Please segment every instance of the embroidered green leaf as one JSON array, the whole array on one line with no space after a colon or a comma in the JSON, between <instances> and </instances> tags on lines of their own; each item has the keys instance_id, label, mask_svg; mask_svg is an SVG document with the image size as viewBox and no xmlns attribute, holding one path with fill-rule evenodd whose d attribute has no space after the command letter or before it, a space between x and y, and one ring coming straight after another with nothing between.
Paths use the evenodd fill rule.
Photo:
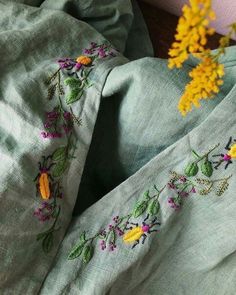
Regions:
<instances>
[{"instance_id":1,"label":"embroidered green leaf","mask_svg":"<svg viewBox=\"0 0 236 295\"><path fill-rule=\"evenodd\" d=\"M66 103L69 104L74 103L74 102L79 100L81 97L83 92L82 89L81 89L78 87L71 89L70 93L67 95L66 99Z\"/></svg>"},{"instance_id":2,"label":"embroidered green leaf","mask_svg":"<svg viewBox=\"0 0 236 295\"><path fill-rule=\"evenodd\" d=\"M48 230L38 234L36 238L37 242L38 241L42 239L51 232L55 231L53 230L55 229L51 228Z\"/></svg>"},{"instance_id":3,"label":"embroidered green leaf","mask_svg":"<svg viewBox=\"0 0 236 295\"><path fill-rule=\"evenodd\" d=\"M229 186L228 179L225 179L221 181L217 187L216 195L219 196L220 196L227 190Z\"/></svg>"},{"instance_id":4,"label":"embroidered green leaf","mask_svg":"<svg viewBox=\"0 0 236 295\"><path fill-rule=\"evenodd\" d=\"M85 242L86 240L86 232L84 231L80 236L80 242Z\"/></svg>"},{"instance_id":5,"label":"embroidered green leaf","mask_svg":"<svg viewBox=\"0 0 236 295\"><path fill-rule=\"evenodd\" d=\"M72 249L68 256L68 260L72 260L80 256L81 255L85 245L85 243L82 243L75 245Z\"/></svg>"},{"instance_id":6,"label":"embroidered green leaf","mask_svg":"<svg viewBox=\"0 0 236 295\"><path fill-rule=\"evenodd\" d=\"M51 232L48 234L47 234L43 240L42 245L43 250L45 253L49 253L51 250L53 246L53 233Z\"/></svg>"},{"instance_id":7,"label":"embroidered green leaf","mask_svg":"<svg viewBox=\"0 0 236 295\"><path fill-rule=\"evenodd\" d=\"M158 200L154 200L149 204L148 208L148 212L151 216L155 215L159 212L160 206L160 204Z\"/></svg>"},{"instance_id":8,"label":"embroidered green leaf","mask_svg":"<svg viewBox=\"0 0 236 295\"><path fill-rule=\"evenodd\" d=\"M147 201L143 200L145 201L138 202L135 207L133 211L133 216L136 218L143 214L147 208L147 203L148 205Z\"/></svg>"},{"instance_id":9,"label":"embroidered green leaf","mask_svg":"<svg viewBox=\"0 0 236 295\"><path fill-rule=\"evenodd\" d=\"M213 168L212 164L209 160L205 160L202 164L201 167L201 171L205 176L210 177L212 176L213 172Z\"/></svg>"},{"instance_id":10,"label":"embroidered green leaf","mask_svg":"<svg viewBox=\"0 0 236 295\"><path fill-rule=\"evenodd\" d=\"M43 233L38 234L36 238L37 242L38 241L44 238L47 234L47 232L43 232Z\"/></svg>"},{"instance_id":11,"label":"embroidered green leaf","mask_svg":"<svg viewBox=\"0 0 236 295\"><path fill-rule=\"evenodd\" d=\"M149 190L147 190L144 194L145 199L148 200L150 199Z\"/></svg>"},{"instance_id":12,"label":"embroidered green leaf","mask_svg":"<svg viewBox=\"0 0 236 295\"><path fill-rule=\"evenodd\" d=\"M64 80L64 84L73 88L77 87L79 87L77 86L81 84L80 80L77 79L72 77L70 77Z\"/></svg>"},{"instance_id":13,"label":"embroidered green leaf","mask_svg":"<svg viewBox=\"0 0 236 295\"><path fill-rule=\"evenodd\" d=\"M57 84L52 84L54 85L50 85L48 89L48 97L47 95L48 100L51 100L52 99L54 95L56 90Z\"/></svg>"},{"instance_id":14,"label":"embroidered green leaf","mask_svg":"<svg viewBox=\"0 0 236 295\"><path fill-rule=\"evenodd\" d=\"M61 147L57 149L56 149L53 154L52 156L52 160L55 161L60 161L65 160L66 156L66 147Z\"/></svg>"},{"instance_id":15,"label":"embroidered green leaf","mask_svg":"<svg viewBox=\"0 0 236 295\"><path fill-rule=\"evenodd\" d=\"M213 187L208 187L206 188L205 188L199 191L200 196L201 195L205 195L209 194L212 188Z\"/></svg>"},{"instance_id":16,"label":"embroidered green leaf","mask_svg":"<svg viewBox=\"0 0 236 295\"><path fill-rule=\"evenodd\" d=\"M88 263L91 259L93 255L94 250L92 245L90 245L92 244L88 245L84 248L83 253L83 261L84 263Z\"/></svg>"},{"instance_id":17,"label":"embroidered green leaf","mask_svg":"<svg viewBox=\"0 0 236 295\"><path fill-rule=\"evenodd\" d=\"M184 171L187 176L192 177L190 176L195 176L198 172L199 169L197 163L193 162L193 163L188 164Z\"/></svg>"},{"instance_id":18,"label":"embroidered green leaf","mask_svg":"<svg viewBox=\"0 0 236 295\"><path fill-rule=\"evenodd\" d=\"M66 161L59 161L59 163L58 161L54 167L53 165L52 172L53 177L57 177L55 178L61 177L65 170L66 170L67 166L67 165Z\"/></svg>"},{"instance_id":19,"label":"embroidered green leaf","mask_svg":"<svg viewBox=\"0 0 236 295\"><path fill-rule=\"evenodd\" d=\"M212 183L210 180L201 178L196 178L196 181L198 184L209 185Z\"/></svg>"}]
</instances>

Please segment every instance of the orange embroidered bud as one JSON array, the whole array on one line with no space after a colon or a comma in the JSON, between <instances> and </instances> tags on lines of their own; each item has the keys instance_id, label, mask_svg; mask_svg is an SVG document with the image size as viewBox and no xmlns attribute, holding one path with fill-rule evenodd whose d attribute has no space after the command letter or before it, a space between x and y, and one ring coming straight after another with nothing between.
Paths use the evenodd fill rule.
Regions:
<instances>
[{"instance_id":1,"label":"orange embroidered bud","mask_svg":"<svg viewBox=\"0 0 236 295\"><path fill-rule=\"evenodd\" d=\"M84 55L80 56L76 59L77 63L79 63L83 65L87 65L91 64L92 60L90 57L86 56L82 56Z\"/></svg>"}]
</instances>

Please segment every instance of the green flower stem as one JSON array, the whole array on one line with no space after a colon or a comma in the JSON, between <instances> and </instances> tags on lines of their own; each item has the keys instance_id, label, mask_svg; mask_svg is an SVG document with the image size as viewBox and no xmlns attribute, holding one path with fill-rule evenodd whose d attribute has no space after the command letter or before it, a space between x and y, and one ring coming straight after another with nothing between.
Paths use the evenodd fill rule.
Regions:
<instances>
[{"instance_id":1,"label":"green flower stem","mask_svg":"<svg viewBox=\"0 0 236 295\"><path fill-rule=\"evenodd\" d=\"M157 194L151 197L150 197L149 201L155 198L158 200L159 197L166 187L166 184L165 186L160 189L162 190L158 190L155 184L154 187L154 188L157 192Z\"/></svg>"},{"instance_id":2,"label":"green flower stem","mask_svg":"<svg viewBox=\"0 0 236 295\"><path fill-rule=\"evenodd\" d=\"M193 162L196 163L197 163L204 159L204 158L208 158L209 154L217 148L220 144L218 144L216 145L206 153L197 160ZM192 152L194 152L194 155L195 153L192 149ZM196 154L197 156L197 153Z\"/></svg>"},{"instance_id":3,"label":"green flower stem","mask_svg":"<svg viewBox=\"0 0 236 295\"><path fill-rule=\"evenodd\" d=\"M61 207L59 206L58 205L58 209L57 216L56 214L55 220L51 228L52 229L54 230L55 226L57 222L61 211ZM58 227L57 231L59 229Z\"/></svg>"}]
</instances>

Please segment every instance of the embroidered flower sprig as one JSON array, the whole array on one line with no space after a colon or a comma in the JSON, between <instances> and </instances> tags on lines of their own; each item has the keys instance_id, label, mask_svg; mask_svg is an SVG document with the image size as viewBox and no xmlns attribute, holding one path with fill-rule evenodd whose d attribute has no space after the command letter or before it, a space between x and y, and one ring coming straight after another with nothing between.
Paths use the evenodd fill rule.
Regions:
<instances>
[{"instance_id":1,"label":"embroidered flower sprig","mask_svg":"<svg viewBox=\"0 0 236 295\"><path fill-rule=\"evenodd\" d=\"M217 196L221 196L229 187L229 180L232 176L232 175L218 179L211 179L213 172L213 168L212 163L209 159L210 154L220 145L218 144L202 155L199 155L196 151L192 150L192 152L196 160L188 164L185 170L185 175L179 174L174 171L170 172L170 177L166 185L160 190L154 185L155 193L151 193L149 189L145 192L141 200L138 200L131 212L123 217L115 216L107 228L102 228L94 235L90 237L87 237L88 233L85 230L81 235L78 243L74 246L69 254L68 259L71 260L81 256L84 263L88 263L92 258L94 254L95 245L95 241L99 239L100 249L103 250L107 249L110 251L114 251L118 246L117 241L119 237L122 237L123 242L126 244L132 244L132 250L141 242L143 245L150 234L159 231L161 224L158 220L158 215L160 208L159 198L161 194L168 193L167 202L170 207L176 211L180 210L186 198L193 194L206 195L214 191ZM230 146L232 141L232 137L228 144L229 150L231 154L236 156L236 149L234 145ZM209 178L194 178L199 171L198 164L201 163L201 173ZM143 215L146 215L140 224L136 219Z\"/></svg>"},{"instance_id":2,"label":"embroidered flower sprig","mask_svg":"<svg viewBox=\"0 0 236 295\"><path fill-rule=\"evenodd\" d=\"M137 238L138 234L140 237L145 233L149 233L155 222L151 222L152 225L146 223L147 219L149 219L149 216L154 216L158 214L160 207L158 199L164 188L159 191L155 185L154 188L157 193L156 193L151 196L149 190L144 193L144 198L140 201L137 202L132 211L128 214L124 216L115 216L112 221L106 229L102 229L97 232L93 237L87 238L87 233L84 231L80 237L79 243L74 246L69 255L67 259L74 259L82 255L83 257L83 261L87 263L92 257L94 250L93 244L96 239L100 240L100 246L101 250L107 249L110 251L114 251L117 247L116 241L118 237L124 236L124 243L138 243ZM131 217L136 218L140 216L146 212L148 213L148 217L142 222L144 223L143 228L137 225L135 229L126 227L134 223L129 221ZM128 229L129 234L125 233Z\"/></svg>"},{"instance_id":3,"label":"embroidered flower sprig","mask_svg":"<svg viewBox=\"0 0 236 295\"><path fill-rule=\"evenodd\" d=\"M183 204L183 200L188 197L192 193L196 193L196 189L194 183L189 179L182 175L175 173L177 172L172 171L170 179L167 185L168 189L172 190L174 194L174 196L169 196L168 198L168 202L171 208L175 209L176 211L180 209Z\"/></svg>"},{"instance_id":4,"label":"embroidered flower sprig","mask_svg":"<svg viewBox=\"0 0 236 295\"><path fill-rule=\"evenodd\" d=\"M201 163L201 173L210 178L213 172L213 167L212 163L209 159L209 155L220 145L218 144L215 146L206 153L204 155L200 156L196 151L192 150L192 153L196 159L195 161L189 163L186 167L184 171L186 175L187 176L192 177L190 176L195 176L198 172L199 171L199 167L198 165L200 161Z\"/></svg>"},{"instance_id":5,"label":"embroidered flower sprig","mask_svg":"<svg viewBox=\"0 0 236 295\"><path fill-rule=\"evenodd\" d=\"M43 156L42 161L38 163L39 167L39 172L35 179L37 196L43 201L39 207L35 209L34 216L41 222L53 222L48 230L42 232L37 235L37 241L42 241L42 249L47 253L53 248L54 233L60 229L57 225L61 211L61 205L57 202L63 197L62 186L62 179L69 165L69 163L74 157L74 152L76 148L76 136L74 130L74 124L81 125L81 119L77 118L73 112L72 108L68 106L81 98L85 89L92 85L87 78L95 65L94 62L98 59L116 55L116 50L112 48L109 44L98 45L92 41L90 48L84 50L84 54L75 59L65 58L58 60L59 68L50 76L46 82L48 89L48 100L56 99L56 104L52 110L46 112L44 125L44 129L41 133L41 137L45 140L50 139L66 139L66 143L60 145L48 156ZM69 86L70 91L65 100L67 107L64 106L63 101L65 93L63 85ZM85 257L90 254L88 246L85 250ZM62 84L62 73L68 75Z\"/></svg>"},{"instance_id":6,"label":"embroidered flower sprig","mask_svg":"<svg viewBox=\"0 0 236 295\"><path fill-rule=\"evenodd\" d=\"M92 84L89 79L89 76L95 65L95 62L99 59L103 59L109 57L114 57L117 55L117 51L109 44L102 44L100 45L94 42L91 42L90 47L83 50L83 55L79 56L76 58L62 58L58 60L59 68L49 79L49 82L53 84L49 87L49 99L54 93L56 89L61 87L56 83L52 83L57 76L63 71L69 77L65 79L64 84L69 88L69 92L66 96L66 103L71 104L80 99L83 94L85 89L93 85Z\"/></svg>"}]
</instances>

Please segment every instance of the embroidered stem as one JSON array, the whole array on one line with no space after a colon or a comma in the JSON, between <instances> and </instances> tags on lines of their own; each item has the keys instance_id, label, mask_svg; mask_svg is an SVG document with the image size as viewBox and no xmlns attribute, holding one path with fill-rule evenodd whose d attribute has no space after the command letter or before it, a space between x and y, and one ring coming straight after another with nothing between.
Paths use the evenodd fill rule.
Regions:
<instances>
[{"instance_id":1,"label":"embroidered stem","mask_svg":"<svg viewBox=\"0 0 236 295\"><path fill-rule=\"evenodd\" d=\"M213 152L220 144L219 142L217 145L216 145L212 148L206 153L202 156L199 156L193 149L192 152L199 158L195 161L193 162L196 163L197 163L204 159L204 158L208 158L209 154Z\"/></svg>"}]
</instances>

